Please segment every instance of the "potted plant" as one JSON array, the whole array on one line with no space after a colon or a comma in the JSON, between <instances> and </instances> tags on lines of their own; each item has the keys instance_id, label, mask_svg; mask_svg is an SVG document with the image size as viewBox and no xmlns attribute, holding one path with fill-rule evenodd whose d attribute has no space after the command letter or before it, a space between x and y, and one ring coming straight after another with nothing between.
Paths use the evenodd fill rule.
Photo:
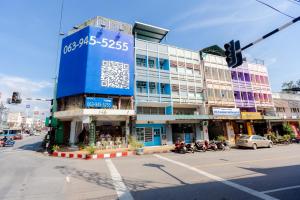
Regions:
<instances>
[{"instance_id":1,"label":"potted plant","mask_svg":"<svg viewBox=\"0 0 300 200\"><path fill-rule=\"evenodd\" d=\"M129 135L129 140L128 138L130 148L133 150L135 150L136 154L139 155L143 155L144 153L144 151L143 146L144 146L141 142L137 141L134 137L130 136Z\"/></svg>"}]
</instances>

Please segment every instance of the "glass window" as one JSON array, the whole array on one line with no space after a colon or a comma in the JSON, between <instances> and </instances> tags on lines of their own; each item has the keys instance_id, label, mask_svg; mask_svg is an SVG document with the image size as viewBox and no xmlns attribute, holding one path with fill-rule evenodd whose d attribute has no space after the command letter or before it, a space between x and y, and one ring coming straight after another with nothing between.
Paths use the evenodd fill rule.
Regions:
<instances>
[{"instance_id":1,"label":"glass window","mask_svg":"<svg viewBox=\"0 0 300 200\"><path fill-rule=\"evenodd\" d=\"M136 132L137 138L135 138L139 141L144 142L144 138L145 130L144 128L136 128Z\"/></svg>"},{"instance_id":2,"label":"glass window","mask_svg":"<svg viewBox=\"0 0 300 200\"><path fill-rule=\"evenodd\" d=\"M241 99L240 92L238 91L234 91L234 95L235 99L240 100Z\"/></svg>"},{"instance_id":3,"label":"glass window","mask_svg":"<svg viewBox=\"0 0 300 200\"><path fill-rule=\"evenodd\" d=\"M233 80L238 80L236 71L231 71L231 76Z\"/></svg>"},{"instance_id":4,"label":"glass window","mask_svg":"<svg viewBox=\"0 0 300 200\"><path fill-rule=\"evenodd\" d=\"M157 59L150 57L149 56L148 61L149 68L156 68L155 60Z\"/></svg>"},{"instance_id":5,"label":"glass window","mask_svg":"<svg viewBox=\"0 0 300 200\"><path fill-rule=\"evenodd\" d=\"M140 93L146 93L147 91L147 85L145 81L138 81L136 82L137 92Z\"/></svg>"},{"instance_id":6,"label":"glass window","mask_svg":"<svg viewBox=\"0 0 300 200\"><path fill-rule=\"evenodd\" d=\"M212 72L210 67L205 67L205 74L207 79L211 79L212 77Z\"/></svg>"},{"instance_id":7,"label":"glass window","mask_svg":"<svg viewBox=\"0 0 300 200\"><path fill-rule=\"evenodd\" d=\"M217 80L219 80L218 73L218 72L217 68L212 68L212 79Z\"/></svg>"},{"instance_id":8,"label":"glass window","mask_svg":"<svg viewBox=\"0 0 300 200\"><path fill-rule=\"evenodd\" d=\"M146 67L146 57L145 56L137 55L136 58L136 65L142 67Z\"/></svg>"},{"instance_id":9,"label":"glass window","mask_svg":"<svg viewBox=\"0 0 300 200\"><path fill-rule=\"evenodd\" d=\"M154 82L149 82L149 93L153 94L157 94L156 83Z\"/></svg>"},{"instance_id":10,"label":"glass window","mask_svg":"<svg viewBox=\"0 0 300 200\"><path fill-rule=\"evenodd\" d=\"M244 73L245 81L250 82L250 77L249 73Z\"/></svg>"},{"instance_id":11,"label":"glass window","mask_svg":"<svg viewBox=\"0 0 300 200\"><path fill-rule=\"evenodd\" d=\"M256 83L258 83L259 85L260 81L260 76L259 75L255 75L256 79Z\"/></svg>"},{"instance_id":12,"label":"glass window","mask_svg":"<svg viewBox=\"0 0 300 200\"><path fill-rule=\"evenodd\" d=\"M252 92L248 92L248 100L254 101L252 100L254 100L253 93Z\"/></svg>"},{"instance_id":13,"label":"glass window","mask_svg":"<svg viewBox=\"0 0 300 200\"><path fill-rule=\"evenodd\" d=\"M145 142L152 142L152 128L150 127L145 127Z\"/></svg>"},{"instance_id":14,"label":"glass window","mask_svg":"<svg viewBox=\"0 0 300 200\"><path fill-rule=\"evenodd\" d=\"M244 81L244 74L242 72L238 72L238 78L240 81Z\"/></svg>"}]
</instances>

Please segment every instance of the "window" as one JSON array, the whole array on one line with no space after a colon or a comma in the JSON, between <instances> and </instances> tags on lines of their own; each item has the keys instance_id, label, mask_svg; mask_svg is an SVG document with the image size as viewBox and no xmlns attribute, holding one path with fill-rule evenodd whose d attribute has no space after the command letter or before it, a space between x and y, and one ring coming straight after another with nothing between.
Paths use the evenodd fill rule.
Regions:
<instances>
[{"instance_id":1,"label":"window","mask_svg":"<svg viewBox=\"0 0 300 200\"><path fill-rule=\"evenodd\" d=\"M265 84L269 84L269 81L267 76L265 76Z\"/></svg>"},{"instance_id":2,"label":"window","mask_svg":"<svg viewBox=\"0 0 300 200\"><path fill-rule=\"evenodd\" d=\"M245 92L241 92L242 101L243 100L247 100L247 93Z\"/></svg>"},{"instance_id":3,"label":"window","mask_svg":"<svg viewBox=\"0 0 300 200\"><path fill-rule=\"evenodd\" d=\"M234 96L236 100L240 100L241 99L240 92L238 91L234 91Z\"/></svg>"},{"instance_id":4,"label":"window","mask_svg":"<svg viewBox=\"0 0 300 200\"><path fill-rule=\"evenodd\" d=\"M141 56L137 55L136 60L136 65L142 67L146 67L146 57Z\"/></svg>"},{"instance_id":5,"label":"window","mask_svg":"<svg viewBox=\"0 0 300 200\"><path fill-rule=\"evenodd\" d=\"M253 95L254 94L250 92L246 93L248 94L248 100L253 101L254 100Z\"/></svg>"},{"instance_id":6,"label":"window","mask_svg":"<svg viewBox=\"0 0 300 200\"><path fill-rule=\"evenodd\" d=\"M216 68L212 68L212 78L215 80L219 80L218 71L218 69Z\"/></svg>"},{"instance_id":7,"label":"window","mask_svg":"<svg viewBox=\"0 0 300 200\"><path fill-rule=\"evenodd\" d=\"M255 83L256 82L255 77L255 75L253 74L250 75L251 79L251 82Z\"/></svg>"},{"instance_id":8,"label":"window","mask_svg":"<svg viewBox=\"0 0 300 200\"><path fill-rule=\"evenodd\" d=\"M175 95L179 95L179 85L172 85L172 94Z\"/></svg>"},{"instance_id":9,"label":"window","mask_svg":"<svg viewBox=\"0 0 300 200\"><path fill-rule=\"evenodd\" d=\"M265 84L265 80L264 76L260 76L260 80L261 84Z\"/></svg>"},{"instance_id":10,"label":"window","mask_svg":"<svg viewBox=\"0 0 300 200\"><path fill-rule=\"evenodd\" d=\"M256 79L256 83L260 84L260 76L259 75L255 75Z\"/></svg>"},{"instance_id":11,"label":"window","mask_svg":"<svg viewBox=\"0 0 300 200\"><path fill-rule=\"evenodd\" d=\"M156 68L155 63L155 58L150 57L149 56L148 61L149 68Z\"/></svg>"},{"instance_id":12,"label":"window","mask_svg":"<svg viewBox=\"0 0 300 200\"><path fill-rule=\"evenodd\" d=\"M224 71L226 71L222 69L218 69L219 77L219 78L221 81L225 81L225 76Z\"/></svg>"},{"instance_id":13,"label":"window","mask_svg":"<svg viewBox=\"0 0 300 200\"><path fill-rule=\"evenodd\" d=\"M212 72L210 67L205 67L205 74L207 79L212 79Z\"/></svg>"},{"instance_id":14,"label":"window","mask_svg":"<svg viewBox=\"0 0 300 200\"><path fill-rule=\"evenodd\" d=\"M143 141L148 142L152 142L153 138L152 140L152 128L150 127L145 127L145 140Z\"/></svg>"},{"instance_id":15,"label":"window","mask_svg":"<svg viewBox=\"0 0 300 200\"><path fill-rule=\"evenodd\" d=\"M245 81L250 82L250 77L249 73L244 73Z\"/></svg>"},{"instance_id":16,"label":"window","mask_svg":"<svg viewBox=\"0 0 300 200\"><path fill-rule=\"evenodd\" d=\"M161 89L160 93L163 94L169 94L169 85L164 83L160 83L160 91Z\"/></svg>"},{"instance_id":17,"label":"window","mask_svg":"<svg viewBox=\"0 0 300 200\"><path fill-rule=\"evenodd\" d=\"M144 138L145 130L144 128L136 128L136 132L137 138L135 138L139 141L144 142Z\"/></svg>"},{"instance_id":18,"label":"window","mask_svg":"<svg viewBox=\"0 0 300 200\"><path fill-rule=\"evenodd\" d=\"M244 81L244 76L242 72L238 72L238 78L240 81Z\"/></svg>"},{"instance_id":19,"label":"window","mask_svg":"<svg viewBox=\"0 0 300 200\"><path fill-rule=\"evenodd\" d=\"M159 59L159 68L164 70L168 70L169 66L168 65L168 60L166 59Z\"/></svg>"},{"instance_id":20,"label":"window","mask_svg":"<svg viewBox=\"0 0 300 200\"><path fill-rule=\"evenodd\" d=\"M254 93L254 95L255 101L259 101L259 97L258 93Z\"/></svg>"},{"instance_id":21,"label":"window","mask_svg":"<svg viewBox=\"0 0 300 200\"><path fill-rule=\"evenodd\" d=\"M149 93L152 94L157 94L156 83L154 82L149 82Z\"/></svg>"},{"instance_id":22,"label":"window","mask_svg":"<svg viewBox=\"0 0 300 200\"><path fill-rule=\"evenodd\" d=\"M237 75L236 71L231 71L231 76L233 80L239 80L237 79Z\"/></svg>"},{"instance_id":23,"label":"window","mask_svg":"<svg viewBox=\"0 0 300 200\"><path fill-rule=\"evenodd\" d=\"M138 81L136 82L137 92L140 93L146 93L147 91L147 85L145 81Z\"/></svg>"}]
</instances>

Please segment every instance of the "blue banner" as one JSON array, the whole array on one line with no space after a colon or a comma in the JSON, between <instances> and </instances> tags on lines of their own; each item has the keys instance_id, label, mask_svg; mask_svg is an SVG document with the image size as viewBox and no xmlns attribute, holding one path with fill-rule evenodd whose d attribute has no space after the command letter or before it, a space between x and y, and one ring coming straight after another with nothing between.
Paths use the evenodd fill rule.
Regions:
<instances>
[{"instance_id":1,"label":"blue banner","mask_svg":"<svg viewBox=\"0 0 300 200\"><path fill-rule=\"evenodd\" d=\"M61 97L87 93L127 96L133 96L134 86L134 47L133 36L122 32L115 32L101 28L89 26L63 39L62 45L60 66L58 79L57 92L57 98Z\"/></svg>"},{"instance_id":2,"label":"blue banner","mask_svg":"<svg viewBox=\"0 0 300 200\"><path fill-rule=\"evenodd\" d=\"M90 108L112 108L113 104L113 102L112 98L106 98L90 97L86 97L85 102L85 107Z\"/></svg>"}]
</instances>

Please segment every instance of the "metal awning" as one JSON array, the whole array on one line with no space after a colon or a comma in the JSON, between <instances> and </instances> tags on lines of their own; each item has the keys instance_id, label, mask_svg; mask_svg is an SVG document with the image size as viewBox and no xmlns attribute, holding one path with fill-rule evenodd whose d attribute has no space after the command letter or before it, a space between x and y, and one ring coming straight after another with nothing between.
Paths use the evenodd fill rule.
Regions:
<instances>
[{"instance_id":1,"label":"metal awning","mask_svg":"<svg viewBox=\"0 0 300 200\"><path fill-rule=\"evenodd\" d=\"M133 33L137 38L154 42L156 42L160 43L165 37L169 31L170 30L159 27L143 23L139 22L135 22L134 26L133 27Z\"/></svg>"}]
</instances>

